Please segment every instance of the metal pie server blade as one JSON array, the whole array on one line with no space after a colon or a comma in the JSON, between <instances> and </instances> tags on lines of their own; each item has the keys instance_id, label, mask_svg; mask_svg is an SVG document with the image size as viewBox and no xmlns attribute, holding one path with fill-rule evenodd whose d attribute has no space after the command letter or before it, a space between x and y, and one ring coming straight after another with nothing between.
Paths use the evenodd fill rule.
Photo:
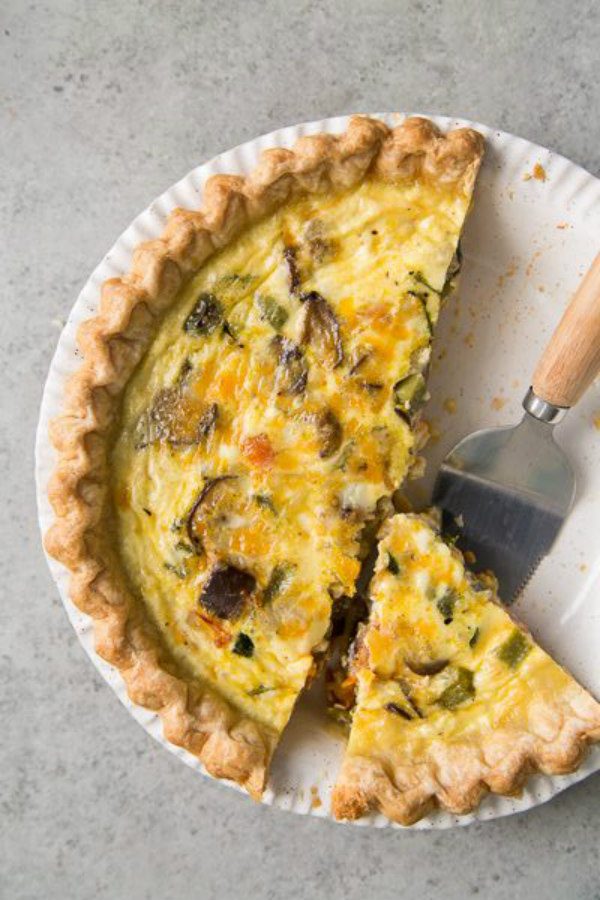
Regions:
<instances>
[{"instance_id":1,"label":"metal pie server blade","mask_svg":"<svg viewBox=\"0 0 600 900\"><path fill-rule=\"evenodd\" d=\"M500 596L506 604L512 602L526 584L542 559L550 550L572 506L575 490L575 476L566 456L554 440L552 426L527 413L518 426L477 431L457 444L442 464L434 490L434 504L442 508L444 530L458 535L460 547L474 552L477 569L491 569L498 579Z\"/></svg>"},{"instance_id":2,"label":"metal pie server blade","mask_svg":"<svg viewBox=\"0 0 600 900\"><path fill-rule=\"evenodd\" d=\"M525 414L519 425L475 432L458 443L442 463L434 489L433 502L442 509L444 529L456 535L460 547L474 552L476 569L491 569L498 579L500 596L505 603L511 603L530 579L543 557L549 553L572 506L575 493L575 476L568 459L554 439L554 427L578 400L600 371L600 258L598 254L567 308L538 363L528 392L523 402Z\"/></svg>"}]
</instances>

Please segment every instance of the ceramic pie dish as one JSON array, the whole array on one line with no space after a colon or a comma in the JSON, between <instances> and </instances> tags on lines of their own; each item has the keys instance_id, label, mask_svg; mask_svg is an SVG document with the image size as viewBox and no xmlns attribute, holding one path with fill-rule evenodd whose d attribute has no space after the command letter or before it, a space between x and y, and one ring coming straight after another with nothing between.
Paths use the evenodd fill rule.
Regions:
<instances>
[{"instance_id":1,"label":"ceramic pie dish","mask_svg":"<svg viewBox=\"0 0 600 900\"><path fill-rule=\"evenodd\" d=\"M74 561L80 580L76 580L76 599L100 621L100 650L126 673L130 692L139 702L162 709L168 736L201 756L215 775L232 778L242 783L253 793L259 794L266 772L263 757L269 757L277 736L309 671L308 655L289 639L280 653L278 665L262 666L254 682L256 660L272 651L273 641L265 646L264 637L269 631L264 619L275 615L270 603L268 615L264 613L265 597L275 590L273 578L278 575L277 591L284 594L301 568L291 546L283 559L269 559L264 571L255 567L249 575L247 556L264 558L265 550L248 548L248 536L240 527L234 556L229 545L223 560L222 536L211 524L236 510L236 522L249 514L247 504L252 501L260 511L251 531L267 536L269 545L274 542L268 531L268 517L280 506L294 507L294 498L280 493L270 457L277 442L270 430L256 427L247 403L244 404L244 428L237 442L246 464L231 473L232 441L220 440L219 452L228 465L208 472L206 462L214 458L214 436L228 425L227 394L232 390L231 371L236 359L245 358L244 340L257 343L252 327L268 336L269 353L273 358L273 378L280 378L282 356L295 357L284 373L284 383L279 385L278 397L284 396L276 405L280 411L282 404L293 405L302 394L302 403L307 395L312 402L294 421L300 420L298 435L292 435L292 446L316 441L315 453L318 463L309 476L307 460L300 461L305 483L304 490L310 497L311 478L316 489L321 489L320 470L335 463L338 466L343 455L342 441L339 440L339 427L349 444L357 445L359 433L353 433L341 410L332 410L332 398L327 394L327 386L344 363L349 372L357 364L361 344L347 339L338 342L339 319L337 300L332 310L326 306L323 297L335 282L335 258L324 267L330 282L318 280L310 270L311 260L303 259L303 240L319 254L344 254L344 239L333 228L322 208L308 213L295 209L292 218L278 224L279 232L291 230L291 239L285 239L279 255L284 258L283 264L274 267L266 254L263 268L256 263L256 248L266 236L256 235L250 250L241 250L235 258L236 244L231 244L234 258L227 256L227 249L217 256L216 268L211 272L206 283L193 283L193 296L190 294L180 306L185 307L185 317L173 325L184 333L185 355L171 349L176 345L175 332L163 329L166 342L158 356L164 358L166 347L173 358L167 377L156 380L157 366L150 366L144 375L144 363L140 368L142 384L136 395L136 384L129 385L126 402L131 428L123 428L122 433L128 432L127 446L121 446L115 453L121 468L114 471L126 471L129 483L137 486L133 505L129 496L122 505L130 511L135 505L141 518L131 519L125 526L129 534L149 534L157 550L162 576L157 581L157 561L148 567L150 580L142 589L150 595L160 595L163 583L176 585L162 590L168 594L175 590L181 595L181 586L178 582L190 581L203 597L200 630L210 635L216 646L222 644L212 663L213 672L229 667L229 684L226 687L214 675L212 684L218 688L216 696L213 692L192 696L186 693L186 701L178 685L179 673L159 664L159 652L142 631L137 631L140 622L135 617L126 623L116 610L123 607L118 593L123 587L102 580L106 577L97 567L91 572L88 567L84 576L81 558ZM394 133L403 137L388 146L393 149L385 154L386 132L371 124L369 134L355 127L349 151L339 153L339 145L327 141L325 150L322 145L318 153L334 155L339 187L355 187L364 175L351 172L357 161L364 172L379 152L388 165L398 166L407 158L407 143L415 137L404 125ZM164 527L153 534L144 517L151 521L157 512L147 499L153 494L141 490L145 472L152 482L176 484L164 461L192 456L198 461L199 481L193 486L193 493L179 497L179 507L168 510L173 549L163 543L167 531ZM157 264L156 243L135 254L134 266L138 273L136 289L142 290L147 298L154 291L157 302L168 304L180 289L173 267ZM228 244L239 217L240 181L220 180L212 191L214 220L211 233L220 235L216 244ZM119 383L119 369L128 368L123 361L133 354L131 369L146 348L142 338L147 325L142 316L134 324L133 340L117 342L118 358L97 357L93 367L95 378L100 372L105 384L107 367L117 391L123 386ZM202 235L189 229L190 218L179 217L179 234L175 235L171 255L178 254L180 271L187 265L196 270L206 254ZM188 384L193 386L196 367L205 373L212 363L205 346L215 341L214 331L219 330L218 340L225 343L218 355L220 368L212 384L221 380L221 393L215 388L214 396L201 396L202 403L197 403L197 392L189 391ZM273 166L285 166L290 157L275 155L267 178L264 167L258 179L260 189L250 197L258 207L267 196L270 210L282 204L276 194L288 176L287 171L277 171L274 176ZM131 313L131 283L126 288L114 281L104 302L104 318L109 318L113 336L123 329L123 322L117 318L123 312L123 293L128 304L127 314ZM449 241L441 258L438 252L437 270L433 267L425 273L415 265L407 269L414 281L416 270L419 276L418 286L435 282L431 295L440 293L456 242ZM416 337L417 344L409 344L406 357L413 359L427 340L414 322L424 298L415 297L415 310L400 324ZM78 455L73 452L72 428L64 430L56 438L64 456L69 457L66 476L63 468L62 482L68 481L74 471L73 460ZM229 706L221 707L219 698L231 703L232 696L238 710L235 689L252 697L251 710L258 706L258 712L246 716L233 715ZM98 601L81 595L87 591L91 581L104 586L100 592L109 605L111 616L99 615L93 604ZM354 570L339 577L342 561L327 554L320 569L326 569L329 562L335 570L340 592L349 592ZM302 169L301 177L314 180L316 171L322 177L322 167L314 165L314 150L319 142L307 142L304 156L311 163ZM304 281L300 297L294 298L295 269L290 265L289 248L299 248L297 267ZM344 561L353 558L354 548L349 552L350 544L356 543L356 531L349 535L339 533L336 544L345 548ZM404 454L394 460L400 476L406 467L406 452L410 452L408 437L396 438L395 446L402 446ZM146 570L144 558L139 556L139 547L131 549L128 578L132 572ZM68 524L66 532L74 534L74 512L72 501L65 503L61 514ZM180 199L184 190L180 183L165 202L169 205L194 206ZM441 171L448 172L448 155L456 169L456 154L443 154L449 144L438 144L438 157L445 160ZM237 154L244 162L243 171L251 171L251 153L256 151L260 142ZM153 611L155 627L173 608L158 604ZM402 360L395 359L396 375L392 384L396 385L398 373L415 378L413 370L403 366ZM189 625L191 607L184 608L185 618L178 621L178 638L183 633L183 645L191 637L182 630L182 621ZM322 627L311 636L310 653L322 642L326 629ZM375 341L371 320L371 330L362 331L363 343L371 350ZM92 493L85 498L93 500L93 492L98 489L98 477L86 479L85 488ZM376 201L381 207L381 198L358 196L360 209ZM187 518L184 539L172 527L179 519ZM276 757L276 766L266 798L269 798L274 787L277 790L277 759L283 755L283 750ZM215 606L223 596L229 597L233 612ZM348 529L349 515L338 515L336 528ZM329 600L321 610L322 601L317 600L318 618L326 619ZM183 414L178 420L171 415L175 396L178 410L183 402ZM317 223L318 233L306 235L305 222ZM262 600L257 611L249 599L260 590ZM314 370L323 362L323 378L315 384ZM274 455L282 460L289 448L276 446ZM188 557L202 556L206 563L189 572L196 560ZM293 677L280 680L285 660L288 673L295 669ZM322 598L327 592L331 596L332 579L323 585ZM286 297L297 301L298 310L286 307ZM181 666L194 664L182 650ZM246 296L252 296L252 314L244 306ZM98 325L87 328L93 344ZM295 386L308 378L308 386L296 392ZM269 695L279 690L278 702L271 704ZM368 372L359 388L374 381ZM301 236L293 216L300 219L304 229ZM465 168L473 156L472 149L467 148ZM280 270L287 281L285 286L277 283ZM202 506L210 499L210 515L208 518ZM229 367L222 360L227 353L234 360ZM426 307L432 298L427 286L424 299ZM295 511L294 520L306 515L305 509ZM249 270L243 264L250 255L254 263ZM182 401L182 378L186 379L185 400ZM223 665L224 652L235 662ZM438 311L425 315L427 326ZM261 468L267 456L268 479ZM338 494L348 489L344 484L336 485ZM293 729L285 734L288 745L292 739ZM273 718L268 710L275 709L281 718ZM241 382L248 384L249 375L244 371ZM463 176L460 171L448 180L455 181ZM56 498L56 482L54 482L54 505L62 503ZM284 342L292 342L292 337L299 336L292 348ZM281 637L281 622L277 621L277 636ZM406 286L415 295L417 284ZM370 404L375 391L366 391ZM65 540L65 528L60 541L73 549ZM112 274L127 270L122 264ZM136 358L136 340L142 349ZM298 371L306 364L310 374ZM81 379L75 382L77 391L81 391ZM199 717L203 725L199 729L194 723ZM202 544L202 554L195 553L198 544ZM431 143L431 135L418 138ZM120 247L127 246L127 232ZM186 544L186 549L177 551L176 546ZM183 559L170 555L181 551ZM194 180L194 172L187 181L189 186ZM207 730L206 721L212 722L213 728ZM296 355L302 347L302 362ZM129 381L130 369L127 370L124 381ZM188 364L182 377L182 363ZM230 376L226 386L222 375ZM328 246L342 243L332 251ZM267 365L266 360L261 365L261 373ZM205 670L202 678L211 680ZM164 698L165 691L169 694L168 704ZM313 185L312 190L319 193L320 188ZM250 204L249 217L255 215ZM139 467L140 457L147 460ZM286 484L290 481L290 472L287 472ZM382 492L375 488L378 500ZM249 284L255 277L259 284ZM318 749L321 737L312 750ZM409 148L408 159L415 148ZM395 273L401 279L405 272ZM63 555L63 561L74 562ZM298 599L292 600L298 610ZM130 512L121 517L125 522ZM344 471L344 467L336 468L336 472ZM326 531L333 531L329 522ZM198 628L196 620L190 627ZM164 519L161 511L156 518ZM240 507L240 495L245 503ZM306 595L306 585L300 593ZM456 132L467 136L470 132ZM118 493L123 486L115 486ZM369 452L365 446L363 456ZM314 532L314 524L308 530Z\"/></svg>"}]
</instances>

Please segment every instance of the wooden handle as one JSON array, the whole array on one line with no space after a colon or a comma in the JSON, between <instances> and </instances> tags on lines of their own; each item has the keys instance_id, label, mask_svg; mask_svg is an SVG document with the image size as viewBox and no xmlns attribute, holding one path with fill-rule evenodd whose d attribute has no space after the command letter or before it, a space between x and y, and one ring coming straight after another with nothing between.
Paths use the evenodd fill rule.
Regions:
<instances>
[{"instance_id":1,"label":"wooden handle","mask_svg":"<svg viewBox=\"0 0 600 900\"><path fill-rule=\"evenodd\" d=\"M574 295L543 353L534 372L532 387L538 397L556 406L571 407L578 401L600 371L600 252L594 261Z\"/></svg>"}]
</instances>

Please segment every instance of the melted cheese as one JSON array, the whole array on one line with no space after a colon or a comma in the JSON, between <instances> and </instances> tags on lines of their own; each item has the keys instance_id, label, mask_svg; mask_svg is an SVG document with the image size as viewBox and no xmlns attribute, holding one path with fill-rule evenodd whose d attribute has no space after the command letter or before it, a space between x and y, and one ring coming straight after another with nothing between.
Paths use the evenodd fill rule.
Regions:
<instances>
[{"instance_id":1,"label":"melted cheese","mask_svg":"<svg viewBox=\"0 0 600 900\"><path fill-rule=\"evenodd\" d=\"M445 543L422 518L402 514L387 522L371 587L372 608L369 622L360 639L354 667L358 690L348 750L349 754L418 763L437 742L451 743L470 738L477 740L485 733L503 726L527 731L531 703L565 689L571 677L515 625L505 610L493 600L492 592L465 571L460 554Z\"/></svg>"},{"instance_id":2,"label":"melted cheese","mask_svg":"<svg viewBox=\"0 0 600 900\"><path fill-rule=\"evenodd\" d=\"M426 363L440 296L468 205L469 196L416 181L393 184L371 179L342 194L302 198L250 229L212 259L189 282L162 322L159 332L127 388L112 465L120 550L133 588L143 600L171 651L188 676L212 684L242 711L280 731L313 666L313 651L323 645L329 625L332 595L352 595L359 568L359 536L365 520L374 515L376 502L400 485L410 466L414 440L408 422L394 412L393 384ZM219 563L234 565L256 578L255 596L235 621L217 619L198 600L212 568ZM213 478L235 476L221 484L212 519L204 524L202 551L191 544L184 523L201 491ZM329 330L306 329L306 297L313 290L326 300L328 322L335 321L344 359ZM184 327L202 295L217 299L222 316L217 325L195 334ZM276 351L284 338L304 365L306 385L290 389L290 375ZM285 248L294 246L302 291L292 292ZM240 632L254 644L251 657L232 652ZM140 442L140 427L151 415L160 428ZM265 591L275 571L286 573L274 597ZM203 421L209 422L200 440L189 442Z\"/></svg>"}]
</instances>

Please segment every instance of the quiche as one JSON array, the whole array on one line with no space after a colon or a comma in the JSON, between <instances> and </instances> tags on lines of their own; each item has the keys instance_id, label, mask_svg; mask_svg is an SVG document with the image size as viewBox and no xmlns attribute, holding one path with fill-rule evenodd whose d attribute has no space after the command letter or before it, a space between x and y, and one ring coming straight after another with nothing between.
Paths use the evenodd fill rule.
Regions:
<instances>
[{"instance_id":1,"label":"quiche","mask_svg":"<svg viewBox=\"0 0 600 900\"><path fill-rule=\"evenodd\" d=\"M71 597L95 621L97 652L121 671L132 700L159 713L167 739L196 755L212 775L236 781L257 798L264 788L269 761L298 697L326 651L334 602L354 594L367 527L383 517L392 494L415 465L426 432L417 415L426 394L425 375L440 305L456 272L458 243L482 154L482 136L467 128L442 135L430 121L413 117L392 130L374 118L353 117L345 134L303 137L292 149L269 149L249 177L215 176L206 183L201 211L174 210L162 237L135 248L131 272L103 284L99 313L82 326L78 338L84 361L68 384L64 414L53 423L51 434L59 459L49 492L57 518L45 540L48 551L72 570Z\"/></svg>"},{"instance_id":2,"label":"quiche","mask_svg":"<svg viewBox=\"0 0 600 900\"><path fill-rule=\"evenodd\" d=\"M548 656L498 602L493 578L480 579L466 570L460 551L443 540L432 522L423 516L406 514L390 518L382 528L378 557L370 591L371 608L368 623L362 626L354 646L350 678L356 682L357 695L347 751L332 799L335 817L355 819L376 809L403 825L411 824L437 806L460 815L472 811L486 791L504 794L517 793L529 772L560 774L576 769L589 741L600 739L600 705L559 665Z\"/></svg>"}]
</instances>

